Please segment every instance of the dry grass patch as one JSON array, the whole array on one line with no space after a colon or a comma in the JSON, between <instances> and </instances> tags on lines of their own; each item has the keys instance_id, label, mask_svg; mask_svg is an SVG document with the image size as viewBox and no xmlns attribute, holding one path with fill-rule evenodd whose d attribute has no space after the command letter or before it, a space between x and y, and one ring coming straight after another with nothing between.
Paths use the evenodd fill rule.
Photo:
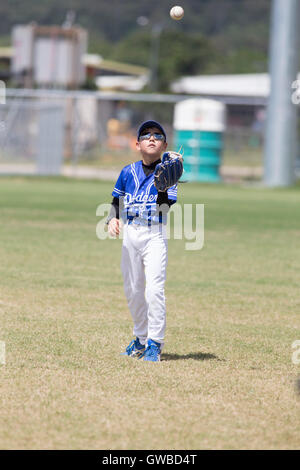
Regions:
<instances>
[{"instance_id":1,"label":"dry grass patch","mask_svg":"<svg viewBox=\"0 0 300 470\"><path fill-rule=\"evenodd\" d=\"M0 310L1 340L6 342L6 366L0 366L0 400L1 412L0 447L4 449L188 449L295 449L299 447L299 422L296 418L300 404L293 387L300 368L291 362L293 340L300 339L299 320L299 288L297 277L300 260L298 189L268 191L219 186L184 185L180 188L182 201L205 203L205 247L198 253L184 251L184 241L170 240L168 276L166 290L168 311L166 344L160 364L150 364L119 357L131 338L132 325L124 297L120 268L121 241L98 241L95 234L97 204L110 201L111 183L49 179L3 178L1 182L0 280L1 286Z\"/></svg>"}]
</instances>

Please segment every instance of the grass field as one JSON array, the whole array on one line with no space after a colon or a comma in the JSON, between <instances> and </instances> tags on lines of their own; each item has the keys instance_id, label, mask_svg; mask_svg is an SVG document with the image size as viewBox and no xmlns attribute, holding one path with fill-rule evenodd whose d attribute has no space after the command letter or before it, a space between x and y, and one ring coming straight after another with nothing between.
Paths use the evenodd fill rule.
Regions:
<instances>
[{"instance_id":1,"label":"grass field","mask_svg":"<svg viewBox=\"0 0 300 470\"><path fill-rule=\"evenodd\" d=\"M95 148L90 151L78 156L78 163L87 166L95 167L101 169L110 169L121 170L125 165L129 164L137 158L137 153L133 150L127 150L123 148L119 149L112 149L110 148L104 149ZM227 145L222 153L221 160L222 165L229 167L247 167L254 168L263 166L263 150L261 146L252 147L249 145L244 145L237 148ZM169 148L174 148L171 142ZM72 164L70 160L67 164Z\"/></svg>"},{"instance_id":2,"label":"grass field","mask_svg":"<svg viewBox=\"0 0 300 470\"><path fill-rule=\"evenodd\" d=\"M121 240L100 241L96 237L96 206L102 202L110 202L112 183L106 182L32 178L0 178L0 210L1 218L0 241L0 340L6 343L6 365L0 366L1 400L0 449L297 449L300 441L299 413L300 405L294 386L300 367L292 363L292 342L300 338L299 318L300 308L299 283L300 261L300 188L269 190L260 188L189 184L180 186L180 202L205 203L205 246L200 252L184 251L185 240L170 240L167 287L167 337L161 364L151 364L119 357L120 353L131 339L132 325L124 296L120 268Z\"/></svg>"}]
</instances>

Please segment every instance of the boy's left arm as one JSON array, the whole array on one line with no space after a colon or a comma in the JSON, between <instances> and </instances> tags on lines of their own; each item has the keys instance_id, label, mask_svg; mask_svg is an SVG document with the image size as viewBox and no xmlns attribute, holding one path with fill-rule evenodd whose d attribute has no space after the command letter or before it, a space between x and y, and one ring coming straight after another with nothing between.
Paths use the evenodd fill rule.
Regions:
<instances>
[{"instance_id":1,"label":"boy's left arm","mask_svg":"<svg viewBox=\"0 0 300 470\"><path fill-rule=\"evenodd\" d=\"M157 203L159 206L163 204L167 204L169 207L177 201L173 199L170 199L167 191L163 192L159 191L161 192L158 192Z\"/></svg>"}]
</instances>

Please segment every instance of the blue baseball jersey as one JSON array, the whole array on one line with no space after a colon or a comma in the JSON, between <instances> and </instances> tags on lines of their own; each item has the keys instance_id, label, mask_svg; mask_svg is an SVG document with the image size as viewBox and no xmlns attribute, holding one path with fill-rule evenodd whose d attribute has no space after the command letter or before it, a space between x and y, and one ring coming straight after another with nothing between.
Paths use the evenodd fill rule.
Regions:
<instances>
[{"instance_id":1,"label":"blue baseball jersey","mask_svg":"<svg viewBox=\"0 0 300 470\"><path fill-rule=\"evenodd\" d=\"M157 223L166 223L166 215L162 215L158 213L158 209L156 205L156 201L158 196L158 192L154 185L154 172L146 176L143 169L141 160L124 167L121 172L112 193L112 197L122 198L123 202L122 210L120 210L120 216L124 221L129 220L138 219L142 222L147 222L149 225ZM167 190L168 198L176 203L177 197L177 184Z\"/></svg>"}]
</instances>

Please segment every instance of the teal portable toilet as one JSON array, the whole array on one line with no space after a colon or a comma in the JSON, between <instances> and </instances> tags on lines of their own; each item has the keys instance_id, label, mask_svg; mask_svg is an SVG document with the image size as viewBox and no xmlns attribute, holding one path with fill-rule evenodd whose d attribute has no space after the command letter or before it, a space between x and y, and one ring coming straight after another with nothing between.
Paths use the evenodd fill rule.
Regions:
<instances>
[{"instance_id":1,"label":"teal portable toilet","mask_svg":"<svg viewBox=\"0 0 300 470\"><path fill-rule=\"evenodd\" d=\"M223 137L225 126L225 105L219 101L207 99L189 99L178 102L175 106L174 115L174 150L178 151L181 146L184 153L184 173L181 180L208 182L218 182L221 180L220 175L220 169L223 146Z\"/></svg>"}]
</instances>

